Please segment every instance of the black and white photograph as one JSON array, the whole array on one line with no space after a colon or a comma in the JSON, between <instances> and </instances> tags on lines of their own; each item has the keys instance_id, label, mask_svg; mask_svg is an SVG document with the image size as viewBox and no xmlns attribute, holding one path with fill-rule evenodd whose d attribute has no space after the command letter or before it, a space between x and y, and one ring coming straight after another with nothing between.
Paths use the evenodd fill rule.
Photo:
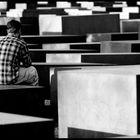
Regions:
<instances>
[{"instance_id":1,"label":"black and white photograph","mask_svg":"<svg viewBox=\"0 0 140 140\"><path fill-rule=\"evenodd\" d=\"M135 0L131 1L126 0L122 1L112 0L105 1L101 0L0 0L0 135L6 137L22 139L35 138L39 140L70 138L90 138L94 139L99 138L140 138L140 1Z\"/></svg>"}]
</instances>

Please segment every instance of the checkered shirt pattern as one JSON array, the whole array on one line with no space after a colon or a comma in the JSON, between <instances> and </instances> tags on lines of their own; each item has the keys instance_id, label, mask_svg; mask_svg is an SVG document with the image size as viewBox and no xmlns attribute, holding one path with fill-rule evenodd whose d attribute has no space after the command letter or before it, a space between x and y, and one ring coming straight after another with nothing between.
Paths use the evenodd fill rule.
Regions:
<instances>
[{"instance_id":1,"label":"checkered shirt pattern","mask_svg":"<svg viewBox=\"0 0 140 140\"><path fill-rule=\"evenodd\" d=\"M2 85L9 84L13 84L15 83L18 76L18 71L21 64L22 64L23 67L27 67L31 65L31 60L27 46L26 42L13 36L8 36L8 35L0 39L0 84L4 84Z\"/></svg>"}]
</instances>

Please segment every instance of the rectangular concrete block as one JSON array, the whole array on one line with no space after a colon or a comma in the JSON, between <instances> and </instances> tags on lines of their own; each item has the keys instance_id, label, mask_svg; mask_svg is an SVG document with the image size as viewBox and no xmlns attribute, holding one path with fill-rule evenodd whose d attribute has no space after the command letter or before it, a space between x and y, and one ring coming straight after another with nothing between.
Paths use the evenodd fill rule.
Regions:
<instances>
[{"instance_id":1,"label":"rectangular concrete block","mask_svg":"<svg viewBox=\"0 0 140 140\"><path fill-rule=\"evenodd\" d=\"M10 113L0 112L0 126L1 136L8 137L6 136L13 138L28 138L30 137L35 138L33 137L40 138L54 138L54 121L53 119L43 118L32 116L23 115Z\"/></svg>"},{"instance_id":2,"label":"rectangular concrete block","mask_svg":"<svg viewBox=\"0 0 140 140\"><path fill-rule=\"evenodd\" d=\"M81 63L81 54L79 53L80 54L72 53L63 53L65 54L59 53L55 53L57 54L46 54L46 63Z\"/></svg>"},{"instance_id":3,"label":"rectangular concrete block","mask_svg":"<svg viewBox=\"0 0 140 140\"><path fill-rule=\"evenodd\" d=\"M111 33L97 33L95 34L87 34L87 42L96 42L107 41L111 41Z\"/></svg>"},{"instance_id":4,"label":"rectangular concrete block","mask_svg":"<svg viewBox=\"0 0 140 140\"><path fill-rule=\"evenodd\" d=\"M44 50L69 50L70 48L69 44L67 43L60 43L54 44L50 43L52 44L42 44L43 51Z\"/></svg>"},{"instance_id":5,"label":"rectangular concrete block","mask_svg":"<svg viewBox=\"0 0 140 140\"><path fill-rule=\"evenodd\" d=\"M121 32L138 32L139 31L140 21L139 19L128 19L126 20L121 20L120 24L121 26Z\"/></svg>"},{"instance_id":6,"label":"rectangular concrete block","mask_svg":"<svg viewBox=\"0 0 140 140\"><path fill-rule=\"evenodd\" d=\"M131 136L136 135L140 133L139 125L140 121L139 116L139 104L140 76L139 78L140 70L140 66L139 65L135 66L118 66L100 67L96 67L91 69L73 70L62 71L58 71L57 75L58 81L58 102L59 124L59 138L66 138L70 137L70 132L71 128L79 130L84 130L88 131L92 134L92 138L97 138L114 137L119 135L122 136ZM81 131L84 135L79 135L78 131L73 131L78 138L82 138L86 135L85 131ZM103 133L105 135L99 135Z\"/></svg>"},{"instance_id":7,"label":"rectangular concrete block","mask_svg":"<svg viewBox=\"0 0 140 140\"><path fill-rule=\"evenodd\" d=\"M44 14L40 14L42 15L39 15L39 34L42 35L44 31L45 32L55 32L62 33L62 21L61 16L58 16L54 14L46 14L48 15Z\"/></svg>"},{"instance_id":8,"label":"rectangular concrete block","mask_svg":"<svg viewBox=\"0 0 140 140\"><path fill-rule=\"evenodd\" d=\"M129 41L102 41L101 44L101 53L120 53L118 52L123 53L140 52L140 46L139 48L140 42L139 40L135 41L131 41L133 40Z\"/></svg>"},{"instance_id":9,"label":"rectangular concrete block","mask_svg":"<svg viewBox=\"0 0 140 140\"><path fill-rule=\"evenodd\" d=\"M118 41L119 42L109 41L105 41L101 42L101 53L106 53L121 52L131 52L131 43Z\"/></svg>"},{"instance_id":10,"label":"rectangular concrete block","mask_svg":"<svg viewBox=\"0 0 140 140\"><path fill-rule=\"evenodd\" d=\"M119 14L114 14L110 15L106 14L96 14L94 15L86 15L70 16L63 16L62 19L62 34L79 34L96 33L105 33L120 32L120 31ZM88 21L88 25L87 23ZM105 22L102 22L103 21Z\"/></svg>"},{"instance_id":11,"label":"rectangular concrete block","mask_svg":"<svg viewBox=\"0 0 140 140\"><path fill-rule=\"evenodd\" d=\"M88 63L104 63L124 65L133 65L140 64L140 54L138 53L119 53L121 52L117 53L116 52L114 53L101 53L85 54L81 55L81 62Z\"/></svg>"}]
</instances>

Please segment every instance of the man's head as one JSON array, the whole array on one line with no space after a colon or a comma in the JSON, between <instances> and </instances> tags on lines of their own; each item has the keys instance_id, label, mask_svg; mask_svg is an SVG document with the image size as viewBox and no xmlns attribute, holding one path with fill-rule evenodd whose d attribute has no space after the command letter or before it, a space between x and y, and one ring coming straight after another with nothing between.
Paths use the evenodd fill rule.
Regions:
<instances>
[{"instance_id":1,"label":"man's head","mask_svg":"<svg viewBox=\"0 0 140 140\"><path fill-rule=\"evenodd\" d=\"M16 35L19 35L20 37L21 31L21 23L19 21L15 20L12 20L8 22L7 25L7 31L8 33L12 33Z\"/></svg>"}]
</instances>

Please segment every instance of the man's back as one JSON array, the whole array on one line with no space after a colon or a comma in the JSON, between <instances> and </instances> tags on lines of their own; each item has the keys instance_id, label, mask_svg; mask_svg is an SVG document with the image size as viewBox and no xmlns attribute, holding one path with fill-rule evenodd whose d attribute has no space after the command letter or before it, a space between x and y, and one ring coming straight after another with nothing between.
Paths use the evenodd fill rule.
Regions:
<instances>
[{"instance_id":1,"label":"man's back","mask_svg":"<svg viewBox=\"0 0 140 140\"><path fill-rule=\"evenodd\" d=\"M11 35L7 35L7 36L1 39L0 42L0 84L11 84L15 82L15 79L18 75L18 71L20 66L20 62L24 61L24 57L23 59L22 53L26 53L27 52L26 43L20 39L17 38ZM31 63L31 60L29 60L27 64L28 65L32 64Z\"/></svg>"}]
</instances>

